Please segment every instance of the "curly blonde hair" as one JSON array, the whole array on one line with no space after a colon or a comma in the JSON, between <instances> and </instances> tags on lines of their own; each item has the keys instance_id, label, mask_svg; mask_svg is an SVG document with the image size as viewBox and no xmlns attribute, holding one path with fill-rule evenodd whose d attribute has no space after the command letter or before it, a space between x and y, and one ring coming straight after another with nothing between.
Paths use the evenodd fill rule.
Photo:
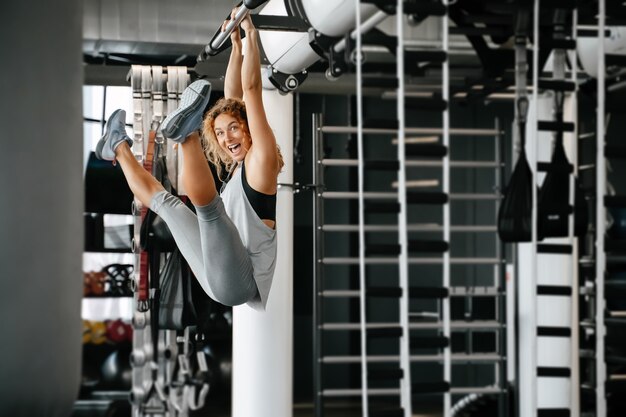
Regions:
<instances>
[{"instance_id":1,"label":"curly blonde hair","mask_svg":"<svg viewBox=\"0 0 626 417\"><path fill-rule=\"evenodd\" d=\"M234 117L250 137L245 104L242 100L234 98L228 98L222 97L216 103L206 114L204 118L202 130L203 136L203 146L207 159L215 166L219 180L223 181L222 175L223 171L230 172L236 163L234 159L221 148L215 135L214 128L215 119L222 113L227 113ZM283 157L277 144L277 150L280 170L284 165Z\"/></svg>"}]
</instances>

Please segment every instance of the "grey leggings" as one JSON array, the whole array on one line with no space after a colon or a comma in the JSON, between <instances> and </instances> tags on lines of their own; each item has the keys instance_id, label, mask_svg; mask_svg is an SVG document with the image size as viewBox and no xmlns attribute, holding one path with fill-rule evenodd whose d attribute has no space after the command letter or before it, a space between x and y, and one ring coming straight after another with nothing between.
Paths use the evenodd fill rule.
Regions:
<instances>
[{"instance_id":1,"label":"grey leggings","mask_svg":"<svg viewBox=\"0 0 626 417\"><path fill-rule=\"evenodd\" d=\"M166 222L180 250L205 292L212 298L220 303L230 306L242 304L254 298L258 291L254 280L252 263L237 229L225 211L222 200L219 195L206 206L196 206L197 216L180 199L165 191L154 194L149 207Z\"/></svg>"}]
</instances>

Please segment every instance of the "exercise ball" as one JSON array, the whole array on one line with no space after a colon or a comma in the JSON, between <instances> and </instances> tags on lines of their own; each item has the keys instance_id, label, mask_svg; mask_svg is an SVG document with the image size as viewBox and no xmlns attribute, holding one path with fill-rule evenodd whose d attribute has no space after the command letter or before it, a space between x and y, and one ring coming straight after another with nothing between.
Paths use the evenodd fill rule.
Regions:
<instances>
[{"instance_id":1,"label":"exercise ball","mask_svg":"<svg viewBox=\"0 0 626 417\"><path fill-rule=\"evenodd\" d=\"M103 383L108 387L122 390L131 388L132 384L132 371L130 363L130 351L125 349L114 351L106 358L101 367L102 379Z\"/></svg>"}]
</instances>

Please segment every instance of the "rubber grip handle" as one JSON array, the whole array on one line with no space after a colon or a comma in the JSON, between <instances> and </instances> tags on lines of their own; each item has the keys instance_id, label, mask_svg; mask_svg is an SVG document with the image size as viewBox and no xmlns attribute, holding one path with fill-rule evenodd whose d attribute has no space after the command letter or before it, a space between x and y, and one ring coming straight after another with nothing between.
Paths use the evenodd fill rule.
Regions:
<instances>
[{"instance_id":1,"label":"rubber grip handle","mask_svg":"<svg viewBox=\"0 0 626 417\"><path fill-rule=\"evenodd\" d=\"M247 8L249 10L253 10L258 7L267 2L269 0L244 0L243 2L243 6Z\"/></svg>"}]
</instances>

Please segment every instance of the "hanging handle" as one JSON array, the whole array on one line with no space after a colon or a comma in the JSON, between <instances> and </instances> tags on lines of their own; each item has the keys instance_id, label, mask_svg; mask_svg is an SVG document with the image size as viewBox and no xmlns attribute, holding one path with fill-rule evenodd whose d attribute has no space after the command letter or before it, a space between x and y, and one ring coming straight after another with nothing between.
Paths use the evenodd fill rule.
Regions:
<instances>
[{"instance_id":1,"label":"hanging handle","mask_svg":"<svg viewBox=\"0 0 626 417\"><path fill-rule=\"evenodd\" d=\"M526 129L525 131L527 117L529 106L529 102L526 96L522 96L517 99L518 121L518 125L520 137L521 149L521 153L525 153L526 133Z\"/></svg>"},{"instance_id":2,"label":"hanging handle","mask_svg":"<svg viewBox=\"0 0 626 417\"><path fill-rule=\"evenodd\" d=\"M203 50L197 58L198 62L204 61L210 56L214 56L223 50L224 45L234 30L238 30L238 28L243 19L253 10L265 3L268 0L245 0L238 5L238 9L234 17L227 25L223 32L220 26L209 43L205 46ZM230 18L230 13L227 18Z\"/></svg>"}]
</instances>

